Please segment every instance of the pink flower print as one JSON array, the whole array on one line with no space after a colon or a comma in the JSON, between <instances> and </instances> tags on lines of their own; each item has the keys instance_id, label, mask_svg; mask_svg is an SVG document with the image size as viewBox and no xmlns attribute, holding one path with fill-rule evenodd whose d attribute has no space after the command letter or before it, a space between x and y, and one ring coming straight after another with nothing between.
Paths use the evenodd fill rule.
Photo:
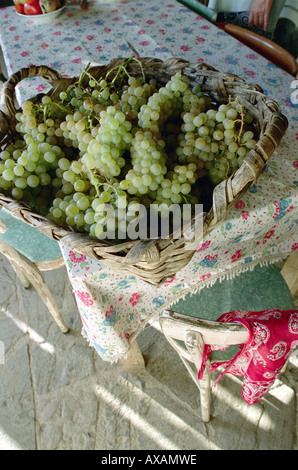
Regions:
<instances>
[{"instance_id":1,"label":"pink flower print","mask_svg":"<svg viewBox=\"0 0 298 470\"><path fill-rule=\"evenodd\" d=\"M148 46L149 44L149 42L148 41L144 41L139 44L143 46Z\"/></svg>"},{"instance_id":2,"label":"pink flower print","mask_svg":"<svg viewBox=\"0 0 298 470\"><path fill-rule=\"evenodd\" d=\"M255 73L255 72L250 70L246 70L245 73L247 76L254 78L256 74Z\"/></svg>"},{"instance_id":3,"label":"pink flower print","mask_svg":"<svg viewBox=\"0 0 298 470\"><path fill-rule=\"evenodd\" d=\"M164 35L166 34L166 31L164 29L160 29L159 32Z\"/></svg>"},{"instance_id":4,"label":"pink flower print","mask_svg":"<svg viewBox=\"0 0 298 470\"><path fill-rule=\"evenodd\" d=\"M29 53L26 51L22 52L21 55L22 57L26 57Z\"/></svg>"},{"instance_id":5,"label":"pink flower print","mask_svg":"<svg viewBox=\"0 0 298 470\"><path fill-rule=\"evenodd\" d=\"M281 101L283 101L286 106L289 107L291 106L291 102L289 100L282 98Z\"/></svg>"},{"instance_id":6,"label":"pink flower print","mask_svg":"<svg viewBox=\"0 0 298 470\"><path fill-rule=\"evenodd\" d=\"M244 202L240 200L241 201L239 201L235 204L235 208L240 209L244 208L245 207L245 203Z\"/></svg>"},{"instance_id":7,"label":"pink flower print","mask_svg":"<svg viewBox=\"0 0 298 470\"><path fill-rule=\"evenodd\" d=\"M197 42L202 43L206 42L205 41L205 39L201 37L197 36L199 37L196 37Z\"/></svg>"},{"instance_id":8,"label":"pink flower print","mask_svg":"<svg viewBox=\"0 0 298 470\"><path fill-rule=\"evenodd\" d=\"M87 292L75 291L75 292L79 298L84 304L84 305L88 306L92 306L93 305L93 301L90 297L90 294Z\"/></svg>"},{"instance_id":9,"label":"pink flower print","mask_svg":"<svg viewBox=\"0 0 298 470\"><path fill-rule=\"evenodd\" d=\"M9 28L10 31L14 31L16 28L17 27L13 26Z\"/></svg>"},{"instance_id":10,"label":"pink flower print","mask_svg":"<svg viewBox=\"0 0 298 470\"><path fill-rule=\"evenodd\" d=\"M244 220L246 220L250 217L250 213L247 211L242 211L241 215Z\"/></svg>"},{"instance_id":11,"label":"pink flower print","mask_svg":"<svg viewBox=\"0 0 298 470\"><path fill-rule=\"evenodd\" d=\"M298 133L296 133L296 140L298 140Z\"/></svg>"},{"instance_id":12,"label":"pink flower print","mask_svg":"<svg viewBox=\"0 0 298 470\"><path fill-rule=\"evenodd\" d=\"M200 244L197 250L196 250L197 252L202 251L206 249L210 246L211 242L212 241L207 241L207 242Z\"/></svg>"},{"instance_id":13,"label":"pink flower print","mask_svg":"<svg viewBox=\"0 0 298 470\"><path fill-rule=\"evenodd\" d=\"M147 24L154 24L154 21L150 20L146 21Z\"/></svg>"},{"instance_id":14,"label":"pink flower print","mask_svg":"<svg viewBox=\"0 0 298 470\"><path fill-rule=\"evenodd\" d=\"M111 32L111 29L107 27L105 27L104 30L104 32L108 33Z\"/></svg>"},{"instance_id":15,"label":"pink flower print","mask_svg":"<svg viewBox=\"0 0 298 470\"><path fill-rule=\"evenodd\" d=\"M89 40L93 40L94 38L94 36L90 35L88 35L87 38Z\"/></svg>"},{"instance_id":16,"label":"pink flower print","mask_svg":"<svg viewBox=\"0 0 298 470\"><path fill-rule=\"evenodd\" d=\"M163 18L168 18L168 14L164 13L160 16Z\"/></svg>"},{"instance_id":17,"label":"pink flower print","mask_svg":"<svg viewBox=\"0 0 298 470\"><path fill-rule=\"evenodd\" d=\"M298 243L294 243L291 248L292 251L294 251L298 249Z\"/></svg>"},{"instance_id":18,"label":"pink flower print","mask_svg":"<svg viewBox=\"0 0 298 470\"><path fill-rule=\"evenodd\" d=\"M167 285L173 283L176 279L176 275L174 275L174 276L171 280L167 281L164 282L164 285Z\"/></svg>"},{"instance_id":19,"label":"pink flower print","mask_svg":"<svg viewBox=\"0 0 298 470\"><path fill-rule=\"evenodd\" d=\"M108 317L109 316L110 318L113 310L113 305L111 305L109 311L108 309L105 313L105 317Z\"/></svg>"},{"instance_id":20,"label":"pink flower print","mask_svg":"<svg viewBox=\"0 0 298 470\"><path fill-rule=\"evenodd\" d=\"M19 37L18 35L14 37L15 41L18 41L20 37L20 35Z\"/></svg>"},{"instance_id":21,"label":"pink flower print","mask_svg":"<svg viewBox=\"0 0 298 470\"><path fill-rule=\"evenodd\" d=\"M129 339L130 337L129 333L125 333L125 335L124 335L126 339Z\"/></svg>"},{"instance_id":22,"label":"pink flower print","mask_svg":"<svg viewBox=\"0 0 298 470\"><path fill-rule=\"evenodd\" d=\"M43 49L47 49L45 48L49 47L49 45L45 43L43 43L42 45L41 43L41 48Z\"/></svg>"},{"instance_id":23,"label":"pink flower print","mask_svg":"<svg viewBox=\"0 0 298 470\"><path fill-rule=\"evenodd\" d=\"M70 251L69 253L69 257L72 262L75 263L80 263L86 260L86 256L84 255L79 256L81 257L77 257L73 251Z\"/></svg>"},{"instance_id":24,"label":"pink flower print","mask_svg":"<svg viewBox=\"0 0 298 470\"><path fill-rule=\"evenodd\" d=\"M241 250L237 250L233 256L232 254L231 261L234 262L241 258L242 254L242 250L240 249Z\"/></svg>"},{"instance_id":25,"label":"pink flower print","mask_svg":"<svg viewBox=\"0 0 298 470\"><path fill-rule=\"evenodd\" d=\"M114 17L116 18L112 18L112 21L118 21L121 19L118 17Z\"/></svg>"},{"instance_id":26,"label":"pink flower print","mask_svg":"<svg viewBox=\"0 0 298 470\"><path fill-rule=\"evenodd\" d=\"M250 59L257 59L257 55L253 53L249 54L246 56L246 57Z\"/></svg>"},{"instance_id":27,"label":"pink flower print","mask_svg":"<svg viewBox=\"0 0 298 470\"><path fill-rule=\"evenodd\" d=\"M77 46L73 49L76 51L78 51L82 50L82 47L81 46Z\"/></svg>"},{"instance_id":28,"label":"pink flower print","mask_svg":"<svg viewBox=\"0 0 298 470\"><path fill-rule=\"evenodd\" d=\"M289 208L285 211L289 213L290 212L294 209L294 206L293 205L289 207Z\"/></svg>"},{"instance_id":29,"label":"pink flower print","mask_svg":"<svg viewBox=\"0 0 298 470\"><path fill-rule=\"evenodd\" d=\"M61 31L56 31L58 32L54 32L53 35L58 35L56 36L61 35Z\"/></svg>"},{"instance_id":30,"label":"pink flower print","mask_svg":"<svg viewBox=\"0 0 298 470\"><path fill-rule=\"evenodd\" d=\"M298 169L298 161L295 161L293 164L294 168Z\"/></svg>"},{"instance_id":31,"label":"pink flower print","mask_svg":"<svg viewBox=\"0 0 298 470\"><path fill-rule=\"evenodd\" d=\"M211 28L207 25L204 25L203 27L202 25L200 29L208 30Z\"/></svg>"},{"instance_id":32,"label":"pink flower print","mask_svg":"<svg viewBox=\"0 0 298 470\"><path fill-rule=\"evenodd\" d=\"M77 58L77 59L72 60L72 63L81 63L81 58Z\"/></svg>"},{"instance_id":33,"label":"pink flower print","mask_svg":"<svg viewBox=\"0 0 298 470\"><path fill-rule=\"evenodd\" d=\"M97 46L96 48L100 53L103 49L102 48L102 46Z\"/></svg>"},{"instance_id":34,"label":"pink flower print","mask_svg":"<svg viewBox=\"0 0 298 470\"><path fill-rule=\"evenodd\" d=\"M145 34L145 30L139 30L138 33L140 35Z\"/></svg>"},{"instance_id":35,"label":"pink flower print","mask_svg":"<svg viewBox=\"0 0 298 470\"><path fill-rule=\"evenodd\" d=\"M270 239L273 235L275 231L276 230L272 230L268 231L265 235L264 238Z\"/></svg>"},{"instance_id":36,"label":"pink flower print","mask_svg":"<svg viewBox=\"0 0 298 470\"><path fill-rule=\"evenodd\" d=\"M180 49L186 52L187 51L189 50L189 47L187 46L181 46Z\"/></svg>"},{"instance_id":37,"label":"pink flower print","mask_svg":"<svg viewBox=\"0 0 298 470\"><path fill-rule=\"evenodd\" d=\"M42 84L40 84L40 86L39 84L37 88L36 88L38 92L43 92L45 88L46 87Z\"/></svg>"},{"instance_id":38,"label":"pink flower print","mask_svg":"<svg viewBox=\"0 0 298 470\"><path fill-rule=\"evenodd\" d=\"M137 305L138 302L141 296L139 293L133 293L130 299L129 298L129 302L134 306Z\"/></svg>"},{"instance_id":39,"label":"pink flower print","mask_svg":"<svg viewBox=\"0 0 298 470\"><path fill-rule=\"evenodd\" d=\"M209 278L212 276L210 275L212 274L208 273L203 275L199 278L201 280L199 281L204 281L204 280Z\"/></svg>"}]
</instances>

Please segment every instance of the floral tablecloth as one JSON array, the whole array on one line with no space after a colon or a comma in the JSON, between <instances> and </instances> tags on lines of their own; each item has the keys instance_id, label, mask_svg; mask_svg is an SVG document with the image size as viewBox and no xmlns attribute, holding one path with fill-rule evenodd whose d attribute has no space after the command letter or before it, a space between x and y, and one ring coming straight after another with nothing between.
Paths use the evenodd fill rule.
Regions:
<instances>
[{"instance_id":1,"label":"floral tablecloth","mask_svg":"<svg viewBox=\"0 0 298 470\"><path fill-rule=\"evenodd\" d=\"M68 7L59 17L56 23L48 25L32 25L29 20L16 18L13 8L0 9L0 41L9 74L31 64L52 66L65 76L77 75L89 61L93 64L108 63L112 58L132 55L127 43L131 42L141 56L162 58L182 57L192 62L206 62L219 70L233 73L252 83L258 83L267 95L279 103L282 111L289 119L289 128L278 149L272 157L265 172L237 203L224 222L212 231L199 246L190 263L171 279L158 286L149 285L134 276L118 274L98 261L74 253L66 246L61 246L83 323L83 333L103 359L112 361L128 354L130 342L152 318L157 318L161 310L172 305L189 292L194 292L210 285L218 279L237 274L258 264L279 261L298 248L297 218L298 178L298 119L295 88L296 83L292 77L176 1L162 2L158 0L135 1L129 0L115 3L89 2L88 11L83 11L78 7ZM38 92L46 90L48 85L41 79L27 79L18 86L18 97L21 102Z\"/></svg>"}]
</instances>

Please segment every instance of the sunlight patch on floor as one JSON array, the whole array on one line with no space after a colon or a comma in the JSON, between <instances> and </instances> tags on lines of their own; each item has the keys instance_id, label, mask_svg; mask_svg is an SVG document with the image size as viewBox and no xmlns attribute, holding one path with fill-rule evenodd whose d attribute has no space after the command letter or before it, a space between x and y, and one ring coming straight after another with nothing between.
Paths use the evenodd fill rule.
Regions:
<instances>
[{"instance_id":1,"label":"sunlight patch on floor","mask_svg":"<svg viewBox=\"0 0 298 470\"><path fill-rule=\"evenodd\" d=\"M25 334L28 334L31 340L38 344L41 349L48 353L52 355L55 353L55 348L52 344L48 342L35 330L30 327L23 321L19 319L15 318L15 316L6 310L2 308L0 308L1 313L2 313L14 323L16 327L20 330Z\"/></svg>"},{"instance_id":2,"label":"sunlight patch on floor","mask_svg":"<svg viewBox=\"0 0 298 470\"><path fill-rule=\"evenodd\" d=\"M129 420L139 431L148 436L150 439L155 441L159 448L175 450L182 450L178 443L173 440L164 435L158 426L154 426L146 419L128 405L113 393L103 386L99 385L94 385L95 393L99 400L103 400L117 413ZM156 414L156 421L162 428L164 423L165 430L171 428L177 430L177 437L181 433L191 433L196 441L210 448L210 444L214 450L219 448L217 446L209 442L200 432L193 428L181 418L152 398L146 393L129 383L129 390L132 402L141 402L142 399L148 403L148 399L152 405L151 407L152 413L151 419ZM127 388L128 384L126 381L122 386ZM200 422L199 416L197 421Z\"/></svg>"}]
</instances>

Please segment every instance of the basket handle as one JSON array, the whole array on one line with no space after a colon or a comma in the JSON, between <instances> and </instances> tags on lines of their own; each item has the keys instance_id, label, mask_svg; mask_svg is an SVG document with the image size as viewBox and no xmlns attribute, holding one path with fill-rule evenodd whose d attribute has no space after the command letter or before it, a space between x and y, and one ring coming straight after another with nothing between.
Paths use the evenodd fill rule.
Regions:
<instances>
[{"instance_id":1,"label":"basket handle","mask_svg":"<svg viewBox=\"0 0 298 470\"><path fill-rule=\"evenodd\" d=\"M13 119L17 111L15 104L16 101L15 96L15 87L23 80L30 77L37 77L37 76L45 78L47 81L56 80L63 78L60 73L53 69L44 65L39 66L30 66L27 68L23 68L14 74L4 83L1 95L0 106L0 110L7 116L8 120Z\"/></svg>"}]
</instances>

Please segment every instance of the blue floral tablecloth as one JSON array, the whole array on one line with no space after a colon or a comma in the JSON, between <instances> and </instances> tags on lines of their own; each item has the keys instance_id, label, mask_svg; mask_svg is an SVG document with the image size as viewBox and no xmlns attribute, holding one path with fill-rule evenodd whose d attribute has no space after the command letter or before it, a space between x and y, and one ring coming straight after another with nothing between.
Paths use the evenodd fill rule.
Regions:
<instances>
[{"instance_id":1,"label":"blue floral tablecloth","mask_svg":"<svg viewBox=\"0 0 298 470\"><path fill-rule=\"evenodd\" d=\"M78 75L87 63L98 64L107 63L115 57L132 55L127 42L132 43L140 56L161 58L180 57L193 62L205 62L219 70L233 73L251 83L258 83L267 95L279 103L281 110L289 120L289 128L278 149L271 158L265 172L237 203L224 222L213 230L198 247L190 263L171 279L158 286L152 286L133 276L116 273L98 261L74 253L66 246L61 246L83 323L83 333L102 358L111 361L127 354L131 341L152 318L157 318L160 310L170 306L189 292L195 292L213 283L218 279L237 274L258 264L274 262L286 257L298 248L297 218L298 170L297 85L292 77L193 12L176 1L162 2L155 0L140 1L129 0L115 3L89 2L89 10L83 11L78 7L68 7L51 25L34 25L27 19L17 19L13 8L0 9L0 40L9 75L28 65L47 65L56 69L64 76ZM48 88L47 83L41 79L26 79L18 86L17 95L20 102Z\"/></svg>"}]
</instances>

